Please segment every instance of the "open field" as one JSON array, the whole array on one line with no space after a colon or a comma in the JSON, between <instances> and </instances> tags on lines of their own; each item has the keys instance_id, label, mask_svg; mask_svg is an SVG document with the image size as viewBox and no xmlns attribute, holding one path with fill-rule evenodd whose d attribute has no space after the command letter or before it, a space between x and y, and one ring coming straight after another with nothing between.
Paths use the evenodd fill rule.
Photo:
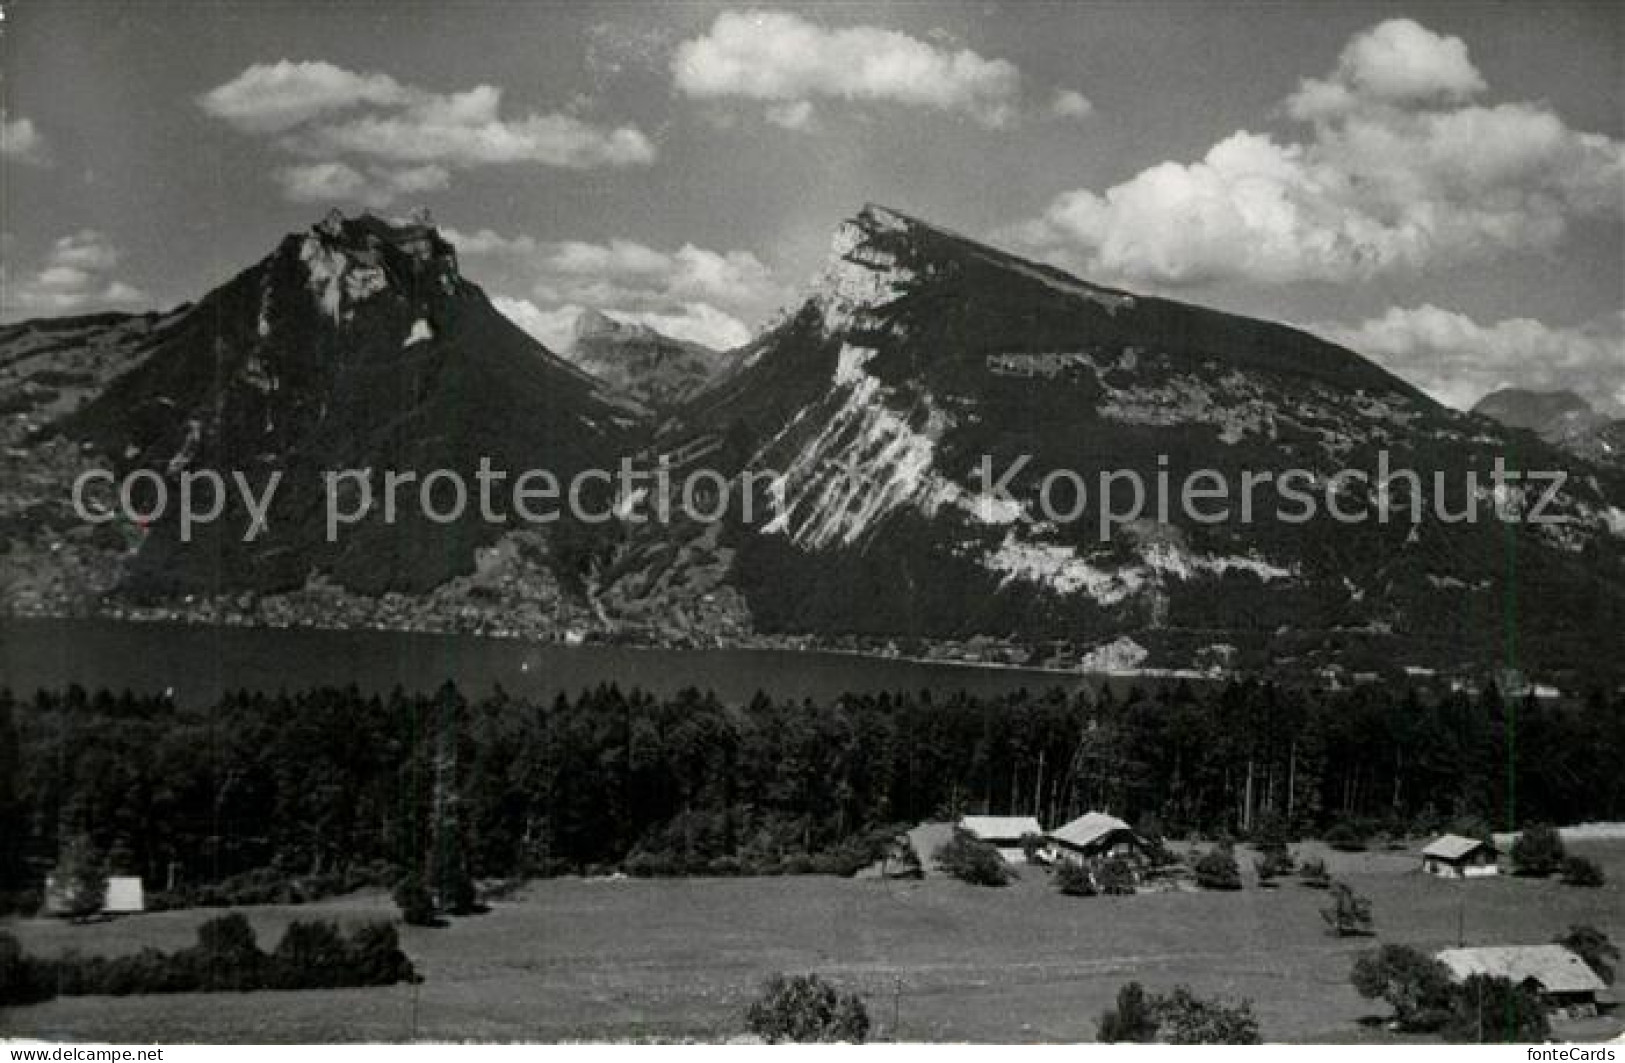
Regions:
<instances>
[{"instance_id":1,"label":"open field","mask_svg":"<svg viewBox=\"0 0 1625 1063\"><path fill-rule=\"evenodd\" d=\"M404 928L404 946L427 978L420 987L274 993L66 999L0 1013L0 1031L13 1036L124 1041L526 1040L733 1037L742 1032L741 1012L763 978L776 971L819 971L866 994L879 1040L1067 1041L1092 1039L1096 1018L1127 979L1158 989L1186 982L1200 993L1252 998L1269 1040L1347 1042L1393 1036L1359 1021L1382 1009L1358 997L1346 981L1352 958L1372 941L1329 938L1317 913L1326 895L1294 885L1229 893L1176 893L1078 900L1057 895L1043 870L1027 869L1021 882L1004 890L974 888L938 878L905 884L820 877L716 880L555 880L536 883L489 911L439 930ZM1510 878L1451 884L1424 877L1409 853L1329 854L1331 870L1373 900L1379 939L1438 949L1456 944L1459 917L1469 944L1543 942L1574 922L1589 922L1625 942L1625 841L1571 844L1605 864L1611 884L1591 890ZM8 925L31 951L104 953L190 945L197 925L216 911L157 913L82 928L34 919ZM268 948L291 918L326 917L344 921L395 916L387 896L373 892L308 906L245 909ZM1597 1040L1620 1032L1619 1016L1556 1030L1562 1036Z\"/></svg>"}]
</instances>

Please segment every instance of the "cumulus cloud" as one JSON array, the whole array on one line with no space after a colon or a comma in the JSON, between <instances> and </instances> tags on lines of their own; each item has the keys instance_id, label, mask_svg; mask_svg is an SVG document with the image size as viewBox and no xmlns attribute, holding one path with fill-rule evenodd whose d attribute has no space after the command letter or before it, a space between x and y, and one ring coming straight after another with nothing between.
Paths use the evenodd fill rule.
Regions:
<instances>
[{"instance_id":1,"label":"cumulus cloud","mask_svg":"<svg viewBox=\"0 0 1625 1063\"><path fill-rule=\"evenodd\" d=\"M1050 112L1053 117L1070 120L1081 120L1091 115L1094 109L1091 101L1077 90L1064 89L1056 91L1050 106Z\"/></svg>"},{"instance_id":2,"label":"cumulus cloud","mask_svg":"<svg viewBox=\"0 0 1625 1063\"><path fill-rule=\"evenodd\" d=\"M1310 328L1371 358L1447 405L1467 409L1488 392L1509 386L1543 390L1571 389L1596 405L1610 406L1615 416L1625 415L1625 315L1614 313L1580 327L1552 327L1531 318L1513 318L1483 325L1460 313L1427 304L1413 308L1395 308L1355 325L1324 324Z\"/></svg>"},{"instance_id":3,"label":"cumulus cloud","mask_svg":"<svg viewBox=\"0 0 1625 1063\"><path fill-rule=\"evenodd\" d=\"M572 340L574 326L577 318L584 308L573 305L544 310L528 299L494 295L492 302L497 310L553 352L562 352L568 348Z\"/></svg>"},{"instance_id":4,"label":"cumulus cloud","mask_svg":"<svg viewBox=\"0 0 1625 1063\"><path fill-rule=\"evenodd\" d=\"M1285 141L1243 130L1224 138L1195 163L1162 162L1101 193L1082 188L1056 196L1042 216L1015 227L1010 237L1037 253L1098 275L1171 287L1238 278L1273 283L1307 280L1345 282L1492 257L1512 251L1555 248L1578 218L1620 217L1625 144L1606 136L1575 131L1543 104L1522 102L1487 105L1470 101L1486 89L1461 40L1438 35L1409 20L1394 20L1355 36L1329 79L1305 81L1285 105L1289 116L1308 127L1301 139Z\"/></svg>"},{"instance_id":5,"label":"cumulus cloud","mask_svg":"<svg viewBox=\"0 0 1625 1063\"><path fill-rule=\"evenodd\" d=\"M635 126L604 127L563 112L504 115L502 89L484 84L462 92L439 93L408 85L382 73L356 73L326 62L256 64L199 97L201 109L243 132L270 137L276 149L316 161L280 169L275 176L288 198L301 202L347 198L379 207L403 195L446 188L454 170L505 164L531 164L575 170L646 165L655 159L655 145Z\"/></svg>"},{"instance_id":6,"label":"cumulus cloud","mask_svg":"<svg viewBox=\"0 0 1625 1063\"><path fill-rule=\"evenodd\" d=\"M430 165L393 171L380 167L369 167L365 173L341 161L279 167L273 176L289 201L304 203L329 202L352 202L375 208L386 206L401 196L442 190L450 185L450 173L442 166Z\"/></svg>"},{"instance_id":7,"label":"cumulus cloud","mask_svg":"<svg viewBox=\"0 0 1625 1063\"><path fill-rule=\"evenodd\" d=\"M551 348L568 342L575 317L585 307L646 324L668 335L726 349L747 341L751 334L750 322L758 321L784 300L786 294L771 270L753 254L739 249L721 252L686 243L671 252L624 238L600 242L575 240L543 241L529 235L504 235L485 229L465 233L442 229L465 263L472 262L483 282L506 294L494 301L502 311Z\"/></svg>"},{"instance_id":8,"label":"cumulus cloud","mask_svg":"<svg viewBox=\"0 0 1625 1063\"><path fill-rule=\"evenodd\" d=\"M36 165L47 165L50 161L45 139L31 120L25 117L12 118L4 109L0 109L0 157L11 161Z\"/></svg>"},{"instance_id":9,"label":"cumulus cloud","mask_svg":"<svg viewBox=\"0 0 1625 1063\"><path fill-rule=\"evenodd\" d=\"M284 61L251 65L232 80L213 88L198 99L204 111L247 132L280 132L327 114L366 105L393 106L410 104L421 94L380 73L359 74L323 61Z\"/></svg>"},{"instance_id":10,"label":"cumulus cloud","mask_svg":"<svg viewBox=\"0 0 1625 1063\"><path fill-rule=\"evenodd\" d=\"M869 26L828 29L789 12L723 12L705 34L679 44L671 64L677 91L696 99L742 98L766 104L768 119L795 129L806 124L814 100L896 104L927 108L968 117L987 127L1004 126L1016 116L1023 91L1019 68L1005 59L987 59L968 49L949 50L897 31Z\"/></svg>"},{"instance_id":11,"label":"cumulus cloud","mask_svg":"<svg viewBox=\"0 0 1625 1063\"><path fill-rule=\"evenodd\" d=\"M120 251L105 235L95 230L85 229L57 238L40 262L19 279L6 277L0 314L8 318L57 315L102 308L134 306L148 298L140 289L114 276L113 271L122 259Z\"/></svg>"}]
</instances>

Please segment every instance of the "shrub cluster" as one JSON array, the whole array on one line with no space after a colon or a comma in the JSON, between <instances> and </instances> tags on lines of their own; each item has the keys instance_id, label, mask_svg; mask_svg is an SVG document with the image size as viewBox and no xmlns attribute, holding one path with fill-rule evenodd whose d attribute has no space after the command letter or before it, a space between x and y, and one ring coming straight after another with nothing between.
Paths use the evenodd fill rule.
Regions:
<instances>
[{"instance_id":1,"label":"shrub cluster","mask_svg":"<svg viewBox=\"0 0 1625 1063\"><path fill-rule=\"evenodd\" d=\"M398 875L386 861L377 861L336 871L314 874L292 875L277 867L265 867L236 874L220 881L150 892L146 899L147 910L160 911L199 907L222 908L267 905L299 905L349 893L364 888L390 885Z\"/></svg>"},{"instance_id":2,"label":"shrub cluster","mask_svg":"<svg viewBox=\"0 0 1625 1063\"><path fill-rule=\"evenodd\" d=\"M759 817L754 823L747 817L715 812L695 811L680 814L646 834L619 867L633 877L731 876L825 874L849 877L895 853L897 836L905 829L899 825L884 825L842 837L824 846L808 849L806 823L797 817Z\"/></svg>"},{"instance_id":3,"label":"shrub cluster","mask_svg":"<svg viewBox=\"0 0 1625 1063\"><path fill-rule=\"evenodd\" d=\"M857 994L841 992L816 974L789 976L779 974L768 980L758 998L747 1009L746 1021L750 1031L770 1043L796 1043L865 1042L871 1023L865 1004Z\"/></svg>"},{"instance_id":4,"label":"shrub cluster","mask_svg":"<svg viewBox=\"0 0 1625 1063\"><path fill-rule=\"evenodd\" d=\"M1555 827L1547 824L1532 824L1525 827L1513 844L1511 854L1514 872L1519 875L1540 877L1549 875L1562 869L1566 855L1565 847L1560 834Z\"/></svg>"},{"instance_id":5,"label":"shrub cluster","mask_svg":"<svg viewBox=\"0 0 1625 1063\"><path fill-rule=\"evenodd\" d=\"M935 851L934 860L944 872L966 883L983 886L1005 886L1014 876L1014 872L1005 862L995 847L974 837L966 831L956 829L952 838Z\"/></svg>"},{"instance_id":6,"label":"shrub cluster","mask_svg":"<svg viewBox=\"0 0 1625 1063\"><path fill-rule=\"evenodd\" d=\"M189 992L234 992L389 985L419 979L411 962L400 949L397 932L390 923L358 925L347 938L333 922L297 920L289 925L273 953L261 951L250 923L240 912L213 918L199 927L196 945L170 954L150 947L122 957L84 956L71 952L49 960L26 955L12 936L0 933L0 1004L32 1003L58 996L155 994Z\"/></svg>"},{"instance_id":7,"label":"shrub cluster","mask_svg":"<svg viewBox=\"0 0 1625 1063\"><path fill-rule=\"evenodd\" d=\"M1242 886L1239 869L1232 849L1226 844L1212 850L1197 860L1193 868L1197 884L1203 889L1224 890L1239 890Z\"/></svg>"},{"instance_id":8,"label":"shrub cluster","mask_svg":"<svg viewBox=\"0 0 1625 1063\"><path fill-rule=\"evenodd\" d=\"M1179 986L1166 995L1148 995L1138 982L1130 982L1119 990L1115 1007L1102 1015L1097 1027L1097 1040L1109 1043L1148 1043L1156 1041L1179 1045L1256 1044L1261 1041L1259 1026L1249 1001L1243 1000L1236 1004L1196 997L1187 987Z\"/></svg>"}]
</instances>

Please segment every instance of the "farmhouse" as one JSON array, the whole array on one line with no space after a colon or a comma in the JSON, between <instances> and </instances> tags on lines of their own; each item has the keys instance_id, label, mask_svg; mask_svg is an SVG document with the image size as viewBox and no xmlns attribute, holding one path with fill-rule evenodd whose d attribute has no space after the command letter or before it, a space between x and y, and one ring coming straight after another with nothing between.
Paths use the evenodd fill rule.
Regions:
<instances>
[{"instance_id":1,"label":"farmhouse","mask_svg":"<svg viewBox=\"0 0 1625 1063\"><path fill-rule=\"evenodd\" d=\"M1103 812L1090 812L1075 819L1047 835L1050 859L1079 861L1114 856L1136 856L1142 854L1146 847L1145 842L1122 820Z\"/></svg>"},{"instance_id":2,"label":"farmhouse","mask_svg":"<svg viewBox=\"0 0 1625 1063\"><path fill-rule=\"evenodd\" d=\"M1564 1011L1574 1018L1596 1014L1597 996L1607 988L1595 971L1573 952L1560 944L1448 949L1436 955L1459 982L1475 974L1499 977L1534 989L1548 1007Z\"/></svg>"},{"instance_id":3,"label":"farmhouse","mask_svg":"<svg viewBox=\"0 0 1625 1063\"><path fill-rule=\"evenodd\" d=\"M1492 876L1498 874L1498 850L1490 842L1447 833L1422 849L1423 870L1427 873L1442 878L1463 878Z\"/></svg>"},{"instance_id":4,"label":"farmhouse","mask_svg":"<svg viewBox=\"0 0 1625 1063\"><path fill-rule=\"evenodd\" d=\"M1034 817L1006 816L965 816L959 822L958 827L982 841L995 846L1007 862L1014 863L1026 859L1021 839L1026 836L1042 836L1043 832L1038 820Z\"/></svg>"},{"instance_id":5,"label":"farmhouse","mask_svg":"<svg viewBox=\"0 0 1625 1063\"><path fill-rule=\"evenodd\" d=\"M106 914L127 914L145 911L143 882L138 876L110 876L107 880L106 890L101 911ZM47 876L45 884L45 911L50 914L63 914L69 910L69 897L67 891L58 886L53 876Z\"/></svg>"}]
</instances>

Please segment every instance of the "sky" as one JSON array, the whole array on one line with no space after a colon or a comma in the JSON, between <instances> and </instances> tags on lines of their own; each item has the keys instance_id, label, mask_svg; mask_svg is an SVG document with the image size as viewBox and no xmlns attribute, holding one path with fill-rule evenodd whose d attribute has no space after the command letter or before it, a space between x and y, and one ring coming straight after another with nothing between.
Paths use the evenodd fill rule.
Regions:
<instances>
[{"instance_id":1,"label":"sky","mask_svg":"<svg viewBox=\"0 0 1625 1063\"><path fill-rule=\"evenodd\" d=\"M560 344L579 309L590 306L715 346L738 344L807 288L841 220L873 200L1104 283L1296 324L1353 347L1457 407L1501 386L1573 389L1611 413L1625 411L1625 5L1605 3L895 3L782 5L589 3L138 3L13 0L0 23L0 308L3 319L173 305L202 295L335 207L392 214L427 206L459 250L464 272L545 343Z\"/></svg>"}]
</instances>

